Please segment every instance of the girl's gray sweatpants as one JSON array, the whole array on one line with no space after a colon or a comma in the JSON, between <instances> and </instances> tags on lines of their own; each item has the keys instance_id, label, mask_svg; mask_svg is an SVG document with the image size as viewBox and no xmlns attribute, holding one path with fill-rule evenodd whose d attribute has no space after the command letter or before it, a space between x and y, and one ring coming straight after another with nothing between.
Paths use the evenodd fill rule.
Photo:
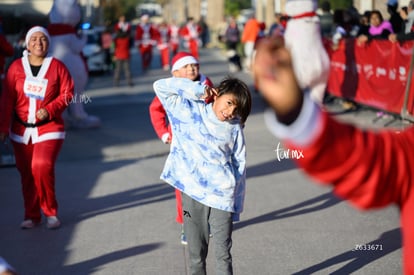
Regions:
<instances>
[{"instance_id":1,"label":"girl's gray sweatpants","mask_svg":"<svg viewBox=\"0 0 414 275\"><path fill-rule=\"evenodd\" d=\"M190 260L190 270L192 275L206 275L206 260L208 252L209 238L211 232L214 246L214 252L216 260L216 275L226 275L233 274L231 250L232 244L232 232L233 228L232 217L232 213L212 208L200 203L183 193L182 198L184 222L184 232L187 237Z\"/></svg>"}]
</instances>

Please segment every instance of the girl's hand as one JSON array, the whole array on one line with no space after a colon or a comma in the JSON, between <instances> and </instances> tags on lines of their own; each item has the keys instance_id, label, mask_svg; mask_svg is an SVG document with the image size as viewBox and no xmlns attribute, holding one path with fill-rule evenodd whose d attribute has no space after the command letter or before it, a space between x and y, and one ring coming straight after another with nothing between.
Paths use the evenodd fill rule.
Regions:
<instances>
[{"instance_id":1,"label":"girl's hand","mask_svg":"<svg viewBox=\"0 0 414 275\"><path fill-rule=\"evenodd\" d=\"M213 96L217 96L218 92L215 88L212 88L208 86L206 86L205 89L204 96L203 94L202 99L206 99L209 98Z\"/></svg>"},{"instance_id":2,"label":"girl's hand","mask_svg":"<svg viewBox=\"0 0 414 275\"><path fill-rule=\"evenodd\" d=\"M42 121L43 120L47 119L49 116L48 111L44 108L39 109L36 113L36 118Z\"/></svg>"},{"instance_id":3,"label":"girl's hand","mask_svg":"<svg viewBox=\"0 0 414 275\"><path fill-rule=\"evenodd\" d=\"M303 95L295 76L292 63L292 59L289 51L284 45L284 41L282 37L273 37L272 39L264 38L259 41L253 64L253 72L257 88L275 112L280 122L286 124L290 124L296 119L300 112L303 100Z\"/></svg>"}]
</instances>

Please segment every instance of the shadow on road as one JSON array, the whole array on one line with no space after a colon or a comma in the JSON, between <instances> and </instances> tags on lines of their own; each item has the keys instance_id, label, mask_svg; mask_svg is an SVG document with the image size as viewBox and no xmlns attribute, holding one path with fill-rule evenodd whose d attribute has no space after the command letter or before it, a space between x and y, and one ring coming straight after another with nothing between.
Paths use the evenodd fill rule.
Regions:
<instances>
[{"instance_id":1,"label":"shadow on road","mask_svg":"<svg viewBox=\"0 0 414 275\"><path fill-rule=\"evenodd\" d=\"M320 263L307 268L296 273L293 275L301 275L314 274L315 272L319 272L328 267L347 262L344 266L329 274L351 274L364 267L364 266L401 248L401 236L400 227L392 230L385 232L375 240L365 244L362 244L359 250L354 249L343 253L328 259ZM368 250L368 248L372 248L372 250Z\"/></svg>"},{"instance_id":2,"label":"shadow on road","mask_svg":"<svg viewBox=\"0 0 414 275\"><path fill-rule=\"evenodd\" d=\"M154 243L150 244L142 245L126 249L105 254L98 257L71 265L64 266L62 269L62 273L67 274L91 274L95 272L99 271L99 267L109 264L113 262L131 257L137 256L137 255L149 252L153 250L161 248L163 245L160 243Z\"/></svg>"},{"instance_id":3,"label":"shadow on road","mask_svg":"<svg viewBox=\"0 0 414 275\"><path fill-rule=\"evenodd\" d=\"M239 222L234 225L234 230L238 230L244 227L261 223L297 216L306 214L325 209L334 206L342 201L331 192L329 192L316 197L294 205L289 207L284 208L261 215L254 218Z\"/></svg>"}]
</instances>

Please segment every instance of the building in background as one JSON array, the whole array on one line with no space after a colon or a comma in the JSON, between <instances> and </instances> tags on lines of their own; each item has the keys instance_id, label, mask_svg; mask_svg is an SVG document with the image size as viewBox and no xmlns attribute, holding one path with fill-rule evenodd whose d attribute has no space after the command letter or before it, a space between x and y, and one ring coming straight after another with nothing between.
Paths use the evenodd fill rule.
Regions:
<instances>
[{"instance_id":1,"label":"building in background","mask_svg":"<svg viewBox=\"0 0 414 275\"><path fill-rule=\"evenodd\" d=\"M137 5L136 12L138 19L141 15L146 14L147 14L150 16L162 16L162 7L160 4L156 3L143 3Z\"/></svg>"},{"instance_id":2,"label":"building in background","mask_svg":"<svg viewBox=\"0 0 414 275\"><path fill-rule=\"evenodd\" d=\"M101 4L102 0L79 0L79 4L81 5L83 13L83 22L88 22L95 26L104 25L104 23L103 12L101 8Z\"/></svg>"},{"instance_id":3,"label":"building in background","mask_svg":"<svg viewBox=\"0 0 414 275\"><path fill-rule=\"evenodd\" d=\"M8 35L12 34L17 36L23 30L25 30L34 22L41 25L47 24L48 20L47 13L51 8L54 0L33 1L15 0L0 0L0 17L2 17L3 25L4 32Z\"/></svg>"},{"instance_id":4,"label":"building in background","mask_svg":"<svg viewBox=\"0 0 414 275\"><path fill-rule=\"evenodd\" d=\"M53 4L53 0L37 0L39 1L34 0L30 1L24 0L2 0L0 3L0 11L3 13L8 13L13 14L17 16L28 14L38 15L39 14L43 15L49 12Z\"/></svg>"},{"instance_id":5,"label":"building in background","mask_svg":"<svg viewBox=\"0 0 414 275\"><path fill-rule=\"evenodd\" d=\"M209 26L213 26L219 22L221 22L224 16L224 0L171 0L166 2L163 6L163 16L165 20L170 21L174 21L178 23L184 23L188 17L193 17L195 21L199 21L203 15L205 20Z\"/></svg>"}]
</instances>

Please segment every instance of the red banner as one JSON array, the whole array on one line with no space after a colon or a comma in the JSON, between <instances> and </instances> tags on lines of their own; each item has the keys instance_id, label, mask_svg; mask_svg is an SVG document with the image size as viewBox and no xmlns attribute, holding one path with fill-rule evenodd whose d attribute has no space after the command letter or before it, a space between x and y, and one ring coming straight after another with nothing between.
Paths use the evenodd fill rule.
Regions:
<instances>
[{"instance_id":1,"label":"red banner","mask_svg":"<svg viewBox=\"0 0 414 275\"><path fill-rule=\"evenodd\" d=\"M409 74L409 70L412 52L413 41L409 41L404 43L393 43L387 40L374 40L364 45L358 45L355 39L345 39L340 42L338 50L329 50L331 61L330 73L327 90L331 94L340 97L350 99L358 103L380 109L389 112L397 114L401 114L403 107L406 87ZM413 114L414 106L414 79L412 79L409 92L409 96L407 109L408 113Z\"/></svg>"}]
</instances>

